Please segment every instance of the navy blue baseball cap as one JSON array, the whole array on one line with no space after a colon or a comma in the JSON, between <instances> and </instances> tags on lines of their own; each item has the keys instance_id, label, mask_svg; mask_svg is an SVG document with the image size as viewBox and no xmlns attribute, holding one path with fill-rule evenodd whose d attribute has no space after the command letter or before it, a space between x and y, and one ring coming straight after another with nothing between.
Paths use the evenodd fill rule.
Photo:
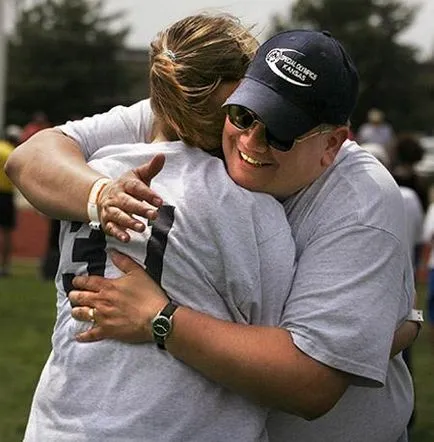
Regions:
<instances>
[{"instance_id":1,"label":"navy blue baseball cap","mask_svg":"<svg viewBox=\"0 0 434 442\"><path fill-rule=\"evenodd\" d=\"M359 78L357 71L350 57L339 42L328 31L294 30L278 33L260 46L242 81L223 106L234 104L243 106L254 112L276 138L283 141L296 139L320 124L342 125L348 121L357 101Z\"/></svg>"}]
</instances>

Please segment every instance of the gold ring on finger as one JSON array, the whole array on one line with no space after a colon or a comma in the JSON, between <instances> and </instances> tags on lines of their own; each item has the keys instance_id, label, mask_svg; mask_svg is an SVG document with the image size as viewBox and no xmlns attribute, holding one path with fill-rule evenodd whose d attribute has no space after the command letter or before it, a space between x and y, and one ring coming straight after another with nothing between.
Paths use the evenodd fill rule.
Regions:
<instances>
[{"instance_id":1,"label":"gold ring on finger","mask_svg":"<svg viewBox=\"0 0 434 442\"><path fill-rule=\"evenodd\" d=\"M90 308L88 313L89 317L89 321L94 322L94 324L96 320L95 318L96 308Z\"/></svg>"}]
</instances>

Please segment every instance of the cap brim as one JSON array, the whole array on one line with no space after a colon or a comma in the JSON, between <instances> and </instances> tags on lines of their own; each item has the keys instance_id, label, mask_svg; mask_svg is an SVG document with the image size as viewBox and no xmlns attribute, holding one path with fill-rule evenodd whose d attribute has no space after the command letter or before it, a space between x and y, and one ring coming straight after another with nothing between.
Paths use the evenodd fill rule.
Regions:
<instances>
[{"instance_id":1,"label":"cap brim","mask_svg":"<svg viewBox=\"0 0 434 442\"><path fill-rule=\"evenodd\" d=\"M281 141L292 140L302 135L317 126L319 123L308 115L298 106L284 99L268 86L253 79L246 77L241 82L234 92L230 95L223 106L234 104L243 106L254 112L265 125L272 135Z\"/></svg>"}]
</instances>

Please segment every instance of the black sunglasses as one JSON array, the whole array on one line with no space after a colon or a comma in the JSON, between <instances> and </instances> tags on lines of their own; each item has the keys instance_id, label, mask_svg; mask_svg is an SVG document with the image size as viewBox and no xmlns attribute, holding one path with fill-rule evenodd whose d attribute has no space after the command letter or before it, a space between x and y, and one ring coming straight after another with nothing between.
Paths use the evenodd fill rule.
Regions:
<instances>
[{"instance_id":1,"label":"black sunglasses","mask_svg":"<svg viewBox=\"0 0 434 442\"><path fill-rule=\"evenodd\" d=\"M225 108L226 113L231 124L240 130L246 130L250 128L257 122L263 124L256 114L243 106L239 105L227 105ZM287 141L283 141L275 137L264 124L265 130L265 137L267 144L271 147L281 151L289 151L295 144L295 143L304 141L319 134L331 132L331 129L324 129L320 128L316 131L309 134L291 139Z\"/></svg>"},{"instance_id":2,"label":"black sunglasses","mask_svg":"<svg viewBox=\"0 0 434 442\"><path fill-rule=\"evenodd\" d=\"M237 128L241 130L246 130L252 127L256 121L263 124L260 120L257 115L248 109L243 106L239 105L229 105L225 107L226 113L230 122ZM266 141L269 146L282 151L287 151L291 149L294 140L286 141L280 140L273 136L265 125L265 137Z\"/></svg>"}]
</instances>

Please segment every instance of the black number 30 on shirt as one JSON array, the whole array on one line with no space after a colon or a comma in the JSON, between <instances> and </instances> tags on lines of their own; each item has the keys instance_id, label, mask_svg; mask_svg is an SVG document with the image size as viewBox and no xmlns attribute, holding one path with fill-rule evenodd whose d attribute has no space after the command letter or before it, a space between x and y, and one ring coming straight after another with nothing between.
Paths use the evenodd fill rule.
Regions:
<instances>
[{"instance_id":1,"label":"black number 30 on shirt","mask_svg":"<svg viewBox=\"0 0 434 442\"><path fill-rule=\"evenodd\" d=\"M149 227L152 227L151 234L147 244L145 264L148 274L159 284L161 284L164 254L167 246L168 235L174 223L174 217L175 207L167 205L160 207L157 219L148 223ZM88 275L95 275L104 276L106 265L106 237L103 231L90 230L89 238L75 238L71 253L71 259L73 263L87 263L87 271ZM63 273L62 276L64 289L67 294L73 289L72 282L75 274L71 273ZM84 224L79 222L71 222L70 233L77 233Z\"/></svg>"}]
</instances>

